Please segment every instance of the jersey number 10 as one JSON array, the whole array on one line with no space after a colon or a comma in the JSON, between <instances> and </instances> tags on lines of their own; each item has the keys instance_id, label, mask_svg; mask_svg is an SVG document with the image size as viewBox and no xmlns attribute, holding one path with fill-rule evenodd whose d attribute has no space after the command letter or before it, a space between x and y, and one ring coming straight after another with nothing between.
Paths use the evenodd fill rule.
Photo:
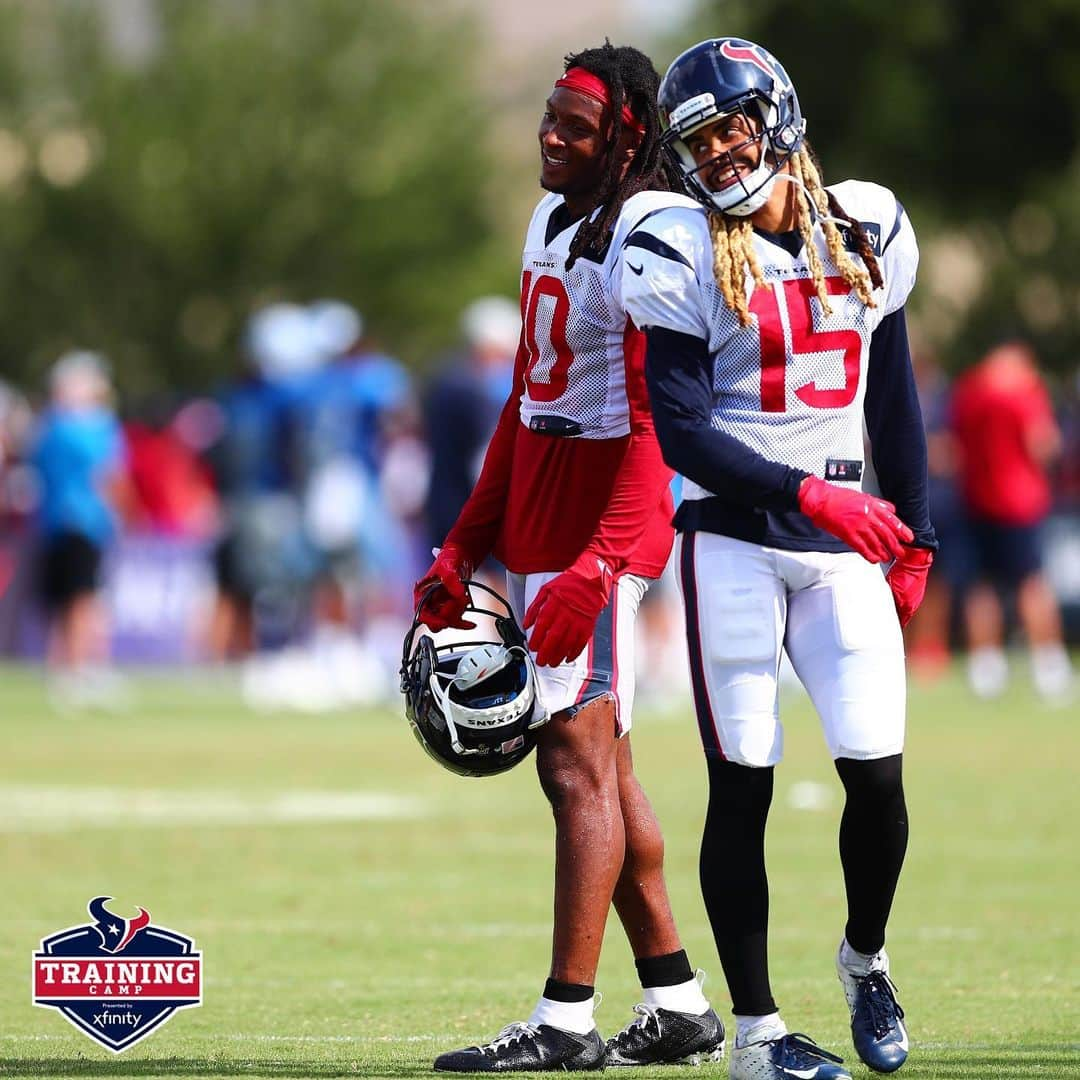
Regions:
<instances>
[{"instance_id":1,"label":"jersey number 10","mask_svg":"<svg viewBox=\"0 0 1080 1080\"><path fill-rule=\"evenodd\" d=\"M814 331L811 299L817 296L815 282L809 278L783 281L782 292L774 287L759 287L754 290L748 308L757 316L760 334L761 372L761 406L763 412L784 412L786 407L787 354L781 308L783 302L791 332L792 354L843 351L844 386L836 389L819 389L812 380L794 389L794 393L805 404L815 408L842 408L854 400L859 385L862 339L856 330ZM850 285L841 277L829 277L824 280L828 295L843 296L851 291Z\"/></svg>"},{"instance_id":2,"label":"jersey number 10","mask_svg":"<svg viewBox=\"0 0 1080 1080\"><path fill-rule=\"evenodd\" d=\"M574 356L567 342L567 325L570 309L570 303L563 282L554 276L540 274L533 283L531 270L523 274L522 288L524 335L528 356L524 376L530 399L536 402L550 402L562 397L568 386L568 372ZM541 302L551 313L548 337L550 349L542 351L537 342L537 316Z\"/></svg>"}]
</instances>

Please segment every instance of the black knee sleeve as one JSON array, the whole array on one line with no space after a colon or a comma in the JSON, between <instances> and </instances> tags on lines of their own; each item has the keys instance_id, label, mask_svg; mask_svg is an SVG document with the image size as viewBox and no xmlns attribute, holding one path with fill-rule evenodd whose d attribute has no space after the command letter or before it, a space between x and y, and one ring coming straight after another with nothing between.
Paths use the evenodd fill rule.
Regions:
<instances>
[{"instance_id":1,"label":"black knee sleeve","mask_svg":"<svg viewBox=\"0 0 1080 1080\"><path fill-rule=\"evenodd\" d=\"M845 934L850 945L859 952L874 953L884 946L886 926L908 842L908 819L902 781L902 755L868 761L837 759L834 764L846 790L846 803L841 821L839 843L848 903L848 918Z\"/></svg>"},{"instance_id":2,"label":"black knee sleeve","mask_svg":"<svg viewBox=\"0 0 1080 1080\"><path fill-rule=\"evenodd\" d=\"M709 799L700 858L700 877L703 896L736 1015L762 1015L777 1011L769 984L767 957L768 887L764 857L765 827L773 791L773 768L750 768L714 757L708 757Z\"/></svg>"}]
</instances>

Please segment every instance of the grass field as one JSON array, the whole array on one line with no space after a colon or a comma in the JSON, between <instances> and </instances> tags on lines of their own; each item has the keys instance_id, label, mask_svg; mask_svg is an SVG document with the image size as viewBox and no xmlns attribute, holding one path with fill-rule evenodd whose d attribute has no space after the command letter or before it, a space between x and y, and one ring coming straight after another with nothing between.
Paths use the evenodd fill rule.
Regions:
<instances>
[{"instance_id":1,"label":"grass field","mask_svg":"<svg viewBox=\"0 0 1080 1080\"><path fill-rule=\"evenodd\" d=\"M133 707L121 715L57 714L48 708L39 675L0 670L0 822L4 883L0 898L0 1076L305 1077L425 1075L436 1052L485 1037L528 1013L547 973L553 828L530 766L491 781L463 780L442 772L422 755L398 714L262 716L244 710L229 684L205 675L136 683ZM890 930L890 951L913 1037L907 1078L1080 1077L1077 820L1080 816L1080 710L1043 708L1020 683L1001 703L975 704L956 679L911 694L906 778L912 825L910 851ZM835 836L839 791L809 707L794 695L786 704L788 740L769 832L774 987L788 1023L853 1059L833 956L844 918ZM118 912L148 907L155 923L192 935L205 956L204 1005L178 1013L160 1032L117 1057L73 1029L56 1013L30 1006L30 956L44 935L87 920L85 903L97 894L114 895ZM638 768L666 830L670 889L685 942L721 1014L730 1009L696 885L697 848L704 801L703 768L689 710L637 716L634 740ZM605 997L597 1021L607 1034L626 1023L638 993L628 949L614 920L597 982Z\"/></svg>"}]
</instances>

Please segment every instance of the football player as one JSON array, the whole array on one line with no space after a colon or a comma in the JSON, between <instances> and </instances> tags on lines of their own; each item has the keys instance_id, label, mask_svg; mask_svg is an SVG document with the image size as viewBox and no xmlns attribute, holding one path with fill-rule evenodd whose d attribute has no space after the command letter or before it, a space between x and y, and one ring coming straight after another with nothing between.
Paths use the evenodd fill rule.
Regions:
<instances>
[{"instance_id":1,"label":"football player","mask_svg":"<svg viewBox=\"0 0 1080 1080\"><path fill-rule=\"evenodd\" d=\"M489 447L480 479L427 574L417 585L417 600L435 582L441 586L425 608L430 629L463 625L464 580L490 551L508 568L508 595L528 634L545 703L554 718L538 731L537 770L555 817L555 907L551 973L528 1022L509 1025L492 1042L439 1056L435 1069L458 1072L584 1069L720 1057L724 1028L700 990L674 925L663 875L663 841L655 816L633 772L629 735L634 684L634 616L644 591L665 567L673 540L669 478L653 430L644 378L644 338L629 322L620 298L621 246L642 221L663 207L695 205L666 189L677 174L663 163L656 100L659 78L645 54L609 44L570 56L546 103L539 130L542 197L526 232L521 283L522 332L512 389ZM594 982L608 910L613 902L629 939L645 995L636 1018L605 1045L593 1020Z\"/></svg>"},{"instance_id":2,"label":"football player","mask_svg":"<svg viewBox=\"0 0 1080 1080\"><path fill-rule=\"evenodd\" d=\"M777 59L752 42L725 37L700 43L674 60L659 91L666 144L699 205L666 209L637 225L624 246L624 297L629 314L647 334L647 377L656 429L667 462L686 477L676 527L695 705L711 781L700 868L703 893L733 1001L738 1033L731 1059L732 1080L849 1077L840 1060L802 1035L789 1034L770 990L766 950L768 901L763 839L776 766L783 752L776 683L783 648L812 698L846 796L839 840L849 914L837 957L858 1056L873 1070L894 1071L907 1058L907 1036L884 948L887 921L909 833L901 775L905 719L905 679L901 627L919 606L936 543L927 512L925 443L908 351L904 307L915 278L918 251L909 219L891 190L857 180L824 187L793 86ZM864 419L882 499L864 493Z\"/></svg>"}]
</instances>

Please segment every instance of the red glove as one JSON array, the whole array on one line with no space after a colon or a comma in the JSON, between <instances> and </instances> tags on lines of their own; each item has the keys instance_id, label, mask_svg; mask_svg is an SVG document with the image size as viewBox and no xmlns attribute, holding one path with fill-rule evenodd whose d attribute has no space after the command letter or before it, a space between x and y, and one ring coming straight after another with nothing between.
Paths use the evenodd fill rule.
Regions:
<instances>
[{"instance_id":1,"label":"red glove","mask_svg":"<svg viewBox=\"0 0 1080 1080\"><path fill-rule=\"evenodd\" d=\"M896 560L886 575L886 580L892 592L901 627L905 627L913 616L923 600L929 571L933 561L933 552L927 549L907 547Z\"/></svg>"},{"instance_id":2,"label":"red glove","mask_svg":"<svg viewBox=\"0 0 1080 1080\"><path fill-rule=\"evenodd\" d=\"M602 561L594 557L582 557L571 567L541 587L525 614L523 625L526 630L533 628L529 638L530 649L535 653L537 665L551 667L578 657L593 635L598 616L608 603L612 582L612 572Z\"/></svg>"},{"instance_id":3,"label":"red glove","mask_svg":"<svg viewBox=\"0 0 1080 1080\"><path fill-rule=\"evenodd\" d=\"M903 544L915 539L911 529L898 518L893 504L860 491L838 487L812 475L803 479L799 489L799 508L817 526L842 540L872 564L900 558L904 551Z\"/></svg>"},{"instance_id":4,"label":"red glove","mask_svg":"<svg viewBox=\"0 0 1080 1080\"><path fill-rule=\"evenodd\" d=\"M426 592L433 586L439 585L424 604L419 619L430 629L436 632L447 628L472 629L476 624L462 618L469 599L465 583L472 575L473 569L471 561L460 547L448 543L442 547L428 571L414 586L414 610L420 606Z\"/></svg>"}]
</instances>

